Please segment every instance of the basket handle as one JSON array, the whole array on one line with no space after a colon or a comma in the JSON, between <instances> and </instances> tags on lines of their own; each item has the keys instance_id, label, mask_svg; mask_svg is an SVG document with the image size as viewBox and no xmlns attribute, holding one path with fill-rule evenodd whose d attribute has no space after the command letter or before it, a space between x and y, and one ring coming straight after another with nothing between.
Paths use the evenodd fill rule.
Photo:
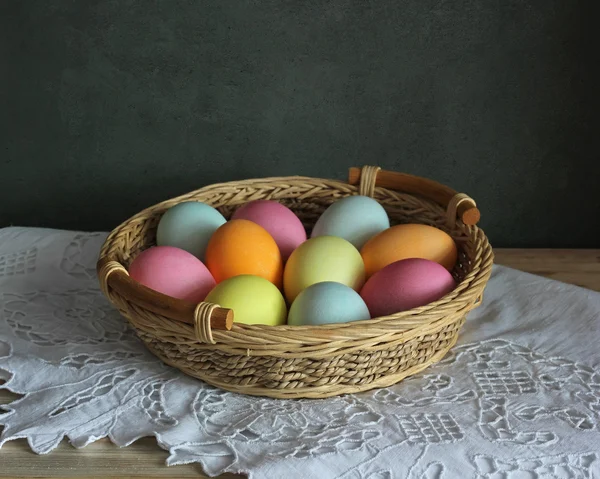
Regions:
<instances>
[{"instance_id":1,"label":"basket handle","mask_svg":"<svg viewBox=\"0 0 600 479\"><path fill-rule=\"evenodd\" d=\"M215 344L212 334L212 329L221 330L231 330L234 318L233 310L224 308L214 304L202 302L198 304L184 300L171 297L153 290L132 279L123 265L109 257L101 257L97 264L97 271L103 293L110 299L109 290L113 290L126 298L134 300L135 304L160 315L179 322L193 325L198 340L205 343Z\"/></svg>"},{"instance_id":2,"label":"basket handle","mask_svg":"<svg viewBox=\"0 0 600 479\"><path fill-rule=\"evenodd\" d=\"M442 184L432 180L407 174L383 170L378 167L366 166L362 168L350 167L348 184L359 185L359 193L372 197L376 186L412 194L420 195L433 201L446 209L448 226L454 226L457 215L465 225L476 225L481 217L480 212L473 199Z\"/></svg>"}]
</instances>

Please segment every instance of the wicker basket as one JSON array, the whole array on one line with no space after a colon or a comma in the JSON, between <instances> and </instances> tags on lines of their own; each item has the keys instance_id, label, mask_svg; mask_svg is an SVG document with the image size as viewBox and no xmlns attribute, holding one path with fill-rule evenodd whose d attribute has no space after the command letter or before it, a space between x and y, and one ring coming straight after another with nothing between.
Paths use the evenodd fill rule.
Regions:
<instances>
[{"instance_id":1,"label":"wicker basket","mask_svg":"<svg viewBox=\"0 0 600 479\"><path fill-rule=\"evenodd\" d=\"M144 210L113 230L103 246L98 264L98 275L103 292L128 320L149 349L166 363L208 383L234 392L278 398L321 398L389 386L441 359L454 344L467 313L479 303L490 275L493 261L492 249L483 231L475 226L480 216L473 200L433 181L398 173L381 171L376 167L351 168L349 183L306 177L265 178L211 185ZM165 210L182 201L197 200L216 207L227 217L241 204L258 199L274 199L291 208L309 229L329 205L340 198L359 193L373 197L384 206L393 224L412 222L432 225L446 231L455 239L459 249L459 259L453 274L459 283L455 290L434 303L390 316L342 324L303 326L231 325L232 313L228 310L204 302L197 305L152 291L129 278L126 268L138 253L154 244L157 224Z\"/></svg>"}]
</instances>

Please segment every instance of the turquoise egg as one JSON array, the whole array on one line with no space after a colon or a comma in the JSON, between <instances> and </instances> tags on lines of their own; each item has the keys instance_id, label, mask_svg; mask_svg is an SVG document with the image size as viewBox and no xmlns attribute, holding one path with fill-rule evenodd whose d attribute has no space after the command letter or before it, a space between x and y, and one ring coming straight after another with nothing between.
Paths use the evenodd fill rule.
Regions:
<instances>
[{"instance_id":1,"label":"turquoise egg","mask_svg":"<svg viewBox=\"0 0 600 479\"><path fill-rule=\"evenodd\" d=\"M312 231L311 237L326 236L338 236L352 243L359 251L369 239L390 227L389 218L384 208L375 200L369 197L358 195L343 198L329 206L318 219Z\"/></svg>"},{"instance_id":2,"label":"turquoise egg","mask_svg":"<svg viewBox=\"0 0 600 479\"><path fill-rule=\"evenodd\" d=\"M288 325L319 325L331 323L342 323L370 319L370 313L365 303L359 294L351 288L343 284L335 282L320 282L312 285L302 291L295 299L289 311L288 320Z\"/></svg>"},{"instance_id":3,"label":"turquoise egg","mask_svg":"<svg viewBox=\"0 0 600 479\"><path fill-rule=\"evenodd\" d=\"M156 241L158 246L170 246L182 249L192 254L203 261L208 243L213 233L227 221L215 208L200 202L191 201L177 204L166 211L161 218L157 228Z\"/></svg>"}]
</instances>

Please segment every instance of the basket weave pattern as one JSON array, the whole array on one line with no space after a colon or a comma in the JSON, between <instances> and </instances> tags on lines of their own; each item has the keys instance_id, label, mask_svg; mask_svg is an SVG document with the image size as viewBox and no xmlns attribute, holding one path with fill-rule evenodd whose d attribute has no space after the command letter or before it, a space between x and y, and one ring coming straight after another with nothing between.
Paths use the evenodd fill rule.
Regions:
<instances>
[{"instance_id":1,"label":"basket weave pattern","mask_svg":"<svg viewBox=\"0 0 600 479\"><path fill-rule=\"evenodd\" d=\"M351 323L296 327L234 324L232 331L212 330L213 344L200 341L193 325L176 321L148 310L117 290L107 286L108 270L99 272L104 292L131 324L149 349L166 363L206 382L231 391L280 398L320 398L388 386L422 370L443 357L456 341L466 315L480 300L493 263L492 249L482 230L455 220L450 227L445 209L428 199L374 186L374 180L357 187L338 181L301 177L285 177L243 181L212 185L148 208L116 228L108 237L101 252L101 258L110 258L113 264L125 269L138 253L155 244L155 232L160 217L168 208L182 201L197 200L214 206L227 217L239 206L249 201L261 199L277 200L292 209L309 229L330 204L343 197L359 193L371 194L386 209L392 223L422 223L438 227L451 235L459 247L459 261L453 273L459 285L453 291L434 303L390 316Z\"/></svg>"}]
</instances>

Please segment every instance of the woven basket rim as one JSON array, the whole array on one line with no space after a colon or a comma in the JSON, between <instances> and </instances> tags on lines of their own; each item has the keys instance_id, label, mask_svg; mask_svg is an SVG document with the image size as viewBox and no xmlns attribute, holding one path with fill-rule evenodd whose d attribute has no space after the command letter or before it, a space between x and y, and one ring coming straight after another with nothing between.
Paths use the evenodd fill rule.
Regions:
<instances>
[{"instance_id":1,"label":"woven basket rim","mask_svg":"<svg viewBox=\"0 0 600 479\"><path fill-rule=\"evenodd\" d=\"M399 320L411 319L415 321L414 328L430 323L419 318L424 313L448 307L453 313L462 308L455 307L460 300L467 296L473 288L480 286L482 290L489 275L485 270L479 267L486 258L493 258L493 252L488 240L483 231L476 226L470 226L483 242L482 252L475 259L474 270L465 276L456 286L454 290L435 301L422 306L385 316L377 317L365 320L342 323L330 323L319 325L306 325L298 326L285 324L276 326L263 324L250 324L235 323L234 330L249 331L277 331L300 332L312 335L321 331L335 331L347 329L364 328L367 324L376 336L375 326L381 323L391 324ZM101 258L117 234L127 228L140 219L145 219L149 214L160 208L167 208L175 204L185 201L200 201L192 199L199 194L212 192L233 186L245 185L257 187L265 186L288 181L305 181L309 183L318 182L335 188L351 195L358 193L358 188L342 181L333 179L326 179L304 176L274 176L239 180L210 184L175 197L159 202L140 211L124 221L111 231L102 248ZM386 188L376 187L375 192L393 192ZM413 194L394 192L403 197L417 197ZM216 334L229 334L232 332L220 333ZM404 328L408 330L413 328Z\"/></svg>"}]
</instances>

